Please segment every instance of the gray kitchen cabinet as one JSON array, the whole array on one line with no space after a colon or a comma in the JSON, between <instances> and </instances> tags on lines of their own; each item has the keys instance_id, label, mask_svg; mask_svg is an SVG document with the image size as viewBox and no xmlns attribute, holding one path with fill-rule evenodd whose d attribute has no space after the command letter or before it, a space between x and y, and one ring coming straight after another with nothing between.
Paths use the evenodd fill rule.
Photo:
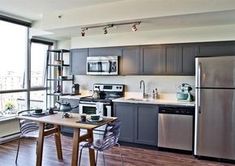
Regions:
<instances>
[{"instance_id":1,"label":"gray kitchen cabinet","mask_svg":"<svg viewBox=\"0 0 235 166\"><path fill-rule=\"evenodd\" d=\"M183 45L182 48L182 63L183 75L195 75L195 58L198 54L199 48L197 45Z\"/></svg>"},{"instance_id":2,"label":"gray kitchen cabinet","mask_svg":"<svg viewBox=\"0 0 235 166\"><path fill-rule=\"evenodd\" d=\"M122 56L120 60L120 74L123 75L136 75L140 73L140 47L136 46L132 46L134 47L123 47Z\"/></svg>"},{"instance_id":3,"label":"gray kitchen cabinet","mask_svg":"<svg viewBox=\"0 0 235 166\"><path fill-rule=\"evenodd\" d=\"M138 105L137 108L137 119L136 123L137 129L135 140L136 138L135 142L138 143L149 145L153 145L153 146L157 145L157 122L158 116L157 118L158 112L158 108L156 105L152 105L144 104L142 105Z\"/></svg>"},{"instance_id":4,"label":"gray kitchen cabinet","mask_svg":"<svg viewBox=\"0 0 235 166\"><path fill-rule=\"evenodd\" d=\"M105 47L101 48L89 48L89 56L121 56L122 54L122 47Z\"/></svg>"},{"instance_id":5,"label":"gray kitchen cabinet","mask_svg":"<svg viewBox=\"0 0 235 166\"><path fill-rule=\"evenodd\" d=\"M121 141L133 143L143 144L155 146L157 145L157 115L158 109L157 105L142 104L122 103L114 103L114 114L121 122L121 132L119 140Z\"/></svg>"},{"instance_id":6,"label":"gray kitchen cabinet","mask_svg":"<svg viewBox=\"0 0 235 166\"><path fill-rule=\"evenodd\" d=\"M222 56L231 55L235 55L235 42L212 42L210 43L204 43L200 44L199 49L199 56Z\"/></svg>"},{"instance_id":7,"label":"gray kitchen cabinet","mask_svg":"<svg viewBox=\"0 0 235 166\"><path fill-rule=\"evenodd\" d=\"M183 72L182 57L183 59L182 54L182 50L180 46L178 45L168 45L165 47L166 53L166 74L175 75L173 74L179 75L177 74L182 74Z\"/></svg>"},{"instance_id":8,"label":"gray kitchen cabinet","mask_svg":"<svg viewBox=\"0 0 235 166\"><path fill-rule=\"evenodd\" d=\"M118 118L121 122L121 129L120 136L119 140L122 141L129 142L133 143L135 139L134 140L135 131L136 125L135 127L136 115L136 107L131 104L121 103L114 103L114 116L118 117Z\"/></svg>"},{"instance_id":9,"label":"gray kitchen cabinet","mask_svg":"<svg viewBox=\"0 0 235 166\"><path fill-rule=\"evenodd\" d=\"M164 47L160 45L155 45L157 46L145 46L141 47L141 70L141 74L148 75L158 74L162 74L166 73L166 64L165 49Z\"/></svg>"},{"instance_id":10,"label":"gray kitchen cabinet","mask_svg":"<svg viewBox=\"0 0 235 166\"><path fill-rule=\"evenodd\" d=\"M85 75L86 73L86 64L88 53L88 49L72 49L70 54L71 58L70 59L71 68L70 71L71 69L71 74L76 75Z\"/></svg>"}]
</instances>

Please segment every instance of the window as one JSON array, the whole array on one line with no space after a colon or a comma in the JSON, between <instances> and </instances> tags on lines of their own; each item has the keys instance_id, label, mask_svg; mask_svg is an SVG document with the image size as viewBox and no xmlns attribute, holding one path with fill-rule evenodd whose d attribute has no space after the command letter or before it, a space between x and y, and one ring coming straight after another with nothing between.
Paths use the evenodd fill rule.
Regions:
<instances>
[{"instance_id":1,"label":"window","mask_svg":"<svg viewBox=\"0 0 235 166\"><path fill-rule=\"evenodd\" d=\"M47 50L51 47L52 43L51 42L41 41L43 40L32 39L31 42L31 56L30 77L31 81L30 96L30 108L42 108L46 109L46 95L45 82L46 66L47 54ZM37 86L37 91L34 91L34 90Z\"/></svg>"},{"instance_id":2,"label":"window","mask_svg":"<svg viewBox=\"0 0 235 166\"><path fill-rule=\"evenodd\" d=\"M0 90L4 90L21 89L26 88L25 82L25 78L27 50L27 38L28 28L24 26L11 23L3 21L0 21L0 60L1 58L0 65Z\"/></svg>"},{"instance_id":3,"label":"window","mask_svg":"<svg viewBox=\"0 0 235 166\"><path fill-rule=\"evenodd\" d=\"M16 112L16 110L26 109L27 107L26 93L27 89L26 81L27 61L27 56L28 34L28 27L21 25L0 20L0 60L1 58L0 65L0 112L7 113L7 114Z\"/></svg>"},{"instance_id":4,"label":"window","mask_svg":"<svg viewBox=\"0 0 235 166\"><path fill-rule=\"evenodd\" d=\"M46 64L46 60L47 50L49 49L49 45L40 43L32 42L31 43L31 87L39 86L43 87L44 86L45 74Z\"/></svg>"}]
</instances>

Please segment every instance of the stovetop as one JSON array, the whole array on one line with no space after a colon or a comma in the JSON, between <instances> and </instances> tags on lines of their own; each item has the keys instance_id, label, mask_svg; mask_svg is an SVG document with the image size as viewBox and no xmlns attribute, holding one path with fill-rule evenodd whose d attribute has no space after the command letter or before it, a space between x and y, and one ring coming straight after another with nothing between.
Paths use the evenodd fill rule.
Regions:
<instances>
[{"instance_id":1,"label":"stovetop","mask_svg":"<svg viewBox=\"0 0 235 166\"><path fill-rule=\"evenodd\" d=\"M93 102L98 102L111 103L112 101L112 99L110 98L106 98L102 99L98 98L95 98L91 96L84 96L86 97L82 97L81 96L80 101Z\"/></svg>"},{"instance_id":2,"label":"stovetop","mask_svg":"<svg viewBox=\"0 0 235 166\"><path fill-rule=\"evenodd\" d=\"M124 87L126 87L122 84L103 84L97 83L93 85L93 92L96 92L100 93L100 97L104 97L102 98L95 98L92 96L88 96L82 97L81 96L80 101L91 102L96 102L111 103L113 99L116 99L124 96Z\"/></svg>"}]
</instances>

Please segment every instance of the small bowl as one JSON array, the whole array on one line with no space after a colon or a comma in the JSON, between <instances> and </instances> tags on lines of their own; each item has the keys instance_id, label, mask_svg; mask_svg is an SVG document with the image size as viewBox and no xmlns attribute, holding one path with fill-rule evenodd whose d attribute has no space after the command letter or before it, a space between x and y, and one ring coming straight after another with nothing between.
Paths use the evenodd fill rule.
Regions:
<instances>
[{"instance_id":1,"label":"small bowl","mask_svg":"<svg viewBox=\"0 0 235 166\"><path fill-rule=\"evenodd\" d=\"M42 109L36 109L34 110L36 114L38 114L42 113Z\"/></svg>"},{"instance_id":2,"label":"small bowl","mask_svg":"<svg viewBox=\"0 0 235 166\"><path fill-rule=\"evenodd\" d=\"M91 120L99 120L100 119L100 115L90 115Z\"/></svg>"}]
</instances>

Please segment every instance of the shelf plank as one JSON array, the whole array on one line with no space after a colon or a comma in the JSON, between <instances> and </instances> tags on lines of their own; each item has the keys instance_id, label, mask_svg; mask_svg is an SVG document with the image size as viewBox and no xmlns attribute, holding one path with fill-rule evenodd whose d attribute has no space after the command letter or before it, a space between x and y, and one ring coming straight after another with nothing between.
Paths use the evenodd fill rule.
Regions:
<instances>
[{"instance_id":1,"label":"shelf plank","mask_svg":"<svg viewBox=\"0 0 235 166\"><path fill-rule=\"evenodd\" d=\"M59 67L60 66L65 67L69 67L71 65L67 64L48 64L48 66Z\"/></svg>"}]
</instances>

